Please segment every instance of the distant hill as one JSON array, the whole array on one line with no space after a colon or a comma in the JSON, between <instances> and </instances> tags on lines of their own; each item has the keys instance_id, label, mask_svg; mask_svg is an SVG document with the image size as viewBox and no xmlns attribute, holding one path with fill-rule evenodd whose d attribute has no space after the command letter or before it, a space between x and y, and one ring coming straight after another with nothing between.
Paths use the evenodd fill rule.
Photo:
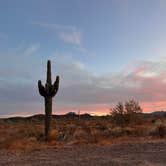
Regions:
<instances>
[{"instance_id":1,"label":"distant hill","mask_svg":"<svg viewBox=\"0 0 166 166\"><path fill-rule=\"evenodd\" d=\"M25 117L20 117L22 116L18 117L20 116L14 117L4 118L0 118L0 120L7 121L17 122L18 121L33 121L37 120L35 121L40 121L44 120L45 116L44 114L36 114L31 116ZM52 115L53 120L54 119L67 118L80 118L78 117L83 118L89 118L93 117L91 115L87 113L79 115L73 112L69 112L69 113L62 115Z\"/></svg>"},{"instance_id":2,"label":"distant hill","mask_svg":"<svg viewBox=\"0 0 166 166\"><path fill-rule=\"evenodd\" d=\"M21 121L43 121L45 117L45 115L43 114L37 114L27 117L21 117L21 116L6 118L0 118L1 121L10 121L14 122ZM87 113L79 115L74 112L71 112L67 113L63 115L52 115L53 120L54 119L67 118L83 118L85 119L95 117L97 116L93 116ZM141 113L143 116L148 118L149 117L166 117L166 111L154 111L156 112L148 113ZM109 118L109 115L105 116L100 116L102 117Z\"/></svg>"},{"instance_id":3,"label":"distant hill","mask_svg":"<svg viewBox=\"0 0 166 166\"><path fill-rule=\"evenodd\" d=\"M154 111L156 112L146 113L141 113L146 117L166 117L166 111Z\"/></svg>"}]
</instances>

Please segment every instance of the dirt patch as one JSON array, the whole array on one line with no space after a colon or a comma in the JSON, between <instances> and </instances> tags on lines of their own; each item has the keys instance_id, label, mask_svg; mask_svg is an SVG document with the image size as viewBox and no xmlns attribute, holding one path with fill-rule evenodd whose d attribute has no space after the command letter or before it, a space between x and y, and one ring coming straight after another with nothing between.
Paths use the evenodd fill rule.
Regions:
<instances>
[{"instance_id":1,"label":"dirt patch","mask_svg":"<svg viewBox=\"0 0 166 166\"><path fill-rule=\"evenodd\" d=\"M26 152L17 152L6 150L0 150L0 165L7 166L67 166L124 166L165 166L166 160L166 142L157 142L155 143L148 143L126 144L113 145L93 146L67 146L63 148L53 148L39 149L34 151Z\"/></svg>"}]
</instances>

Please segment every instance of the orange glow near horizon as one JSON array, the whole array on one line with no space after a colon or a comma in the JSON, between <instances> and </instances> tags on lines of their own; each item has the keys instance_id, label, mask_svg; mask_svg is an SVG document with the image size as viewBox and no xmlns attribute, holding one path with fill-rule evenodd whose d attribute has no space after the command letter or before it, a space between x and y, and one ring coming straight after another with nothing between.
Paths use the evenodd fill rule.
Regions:
<instances>
[{"instance_id":1,"label":"orange glow near horizon","mask_svg":"<svg viewBox=\"0 0 166 166\"><path fill-rule=\"evenodd\" d=\"M116 104L95 104L93 105L88 105L80 108L81 113L90 113L90 114L99 116L104 115L108 115L110 112L110 108L111 108ZM166 109L166 101L154 101L156 102L152 101L154 102L139 102L142 108L144 113L148 113L156 111L165 111Z\"/></svg>"},{"instance_id":2,"label":"orange glow near horizon","mask_svg":"<svg viewBox=\"0 0 166 166\"><path fill-rule=\"evenodd\" d=\"M79 110L80 112L80 114L88 113L92 115L102 116L103 115L108 115L110 112L110 108L114 106L115 104L92 104L90 105L80 106L80 108L78 109L58 108L56 108L53 112L53 114L58 114L56 115L65 114L69 112L73 112L78 113ZM153 102L140 102L140 104L142 108L144 113L148 113L156 111L165 111L166 109L166 101L157 101ZM29 116L36 114L44 114L44 107L43 110L37 111L31 111L31 113L28 112L16 113L6 115L2 115L1 118L5 118L10 117L20 116L24 117ZM59 110L58 112L55 110Z\"/></svg>"},{"instance_id":3,"label":"orange glow near horizon","mask_svg":"<svg viewBox=\"0 0 166 166\"><path fill-rule=\"evenodd\" d=\"M116 103L114 104L95 104L83 106L79 108L81 114L84 113L90 113L92 115L102 116L103 115L108 115L110 112L110 108L114 107ZM142 108L144 113L148 113L156 111L165 111L166 109L166 101L154 101L152 102L139 102ZM77 112L79 111L71 110L65 109L67 110L63 110L60 114L63 112L63 113L70 112L70 111L78 113Z\"/></svg>"},{"instance_id":4,"label":"orange glow near horizon","mask_svg":"<svg viewBox=\"0 0 166 166\"><path fill-rule=\"evenodd\" d=\"M142 102L141 105L143 109L143 112L147 113L157 111L165 111L166 109L166 101L158 101L154 102Z\"/></svg>"}]
</instances>

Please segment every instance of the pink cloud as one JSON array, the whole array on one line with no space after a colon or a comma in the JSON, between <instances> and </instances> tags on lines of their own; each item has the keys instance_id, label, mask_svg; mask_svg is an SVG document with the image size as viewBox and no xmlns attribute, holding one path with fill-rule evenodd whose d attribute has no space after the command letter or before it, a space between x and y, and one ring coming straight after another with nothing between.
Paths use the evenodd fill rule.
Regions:
<instances>
[{"instance_id":1,"label":"pink cloud","mask_svg":"<svg viewBox=\"0 0 166 166\"><path fill-rule=\"evenodd\" d=\"M159 111L166 110L166 101L156 101L152 102L142 102L141 105L145 113L146 112Z\"/></svg>"}]
</instances>

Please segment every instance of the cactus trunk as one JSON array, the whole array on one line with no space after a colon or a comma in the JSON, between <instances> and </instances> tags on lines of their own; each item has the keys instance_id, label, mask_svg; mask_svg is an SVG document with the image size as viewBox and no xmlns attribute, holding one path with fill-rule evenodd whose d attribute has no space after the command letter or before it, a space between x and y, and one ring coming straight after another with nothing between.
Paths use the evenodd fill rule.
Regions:
<instances>
[{"instance_id":1,"label":"cactus trunk","mask_svg":"<svg viewBox=\"0 0 166 166\"><path fill-rule=\"evenodd\" d=\"M52 114L52 98L50 97L46 98L45 99L45 140L48 141L50 133L51 124Z\"/></svg>"},{"instance_id":2,"label":"cactus trunk","mask_svg":"<svg viewBox=\"0 0 166 166\"><path fill-rule=\"evenodd\" d=\"M52 84L51 77L51 61L48 61L47 64L47 84L51 84L50 85Z\"/></svg>"},{"instance_id":3,"label":"cactus trunk","mask_svg":"<svg viewBox=\"0 0 166 166\"><path fill-rule=\"evenodd\" d=\"M52 83L51 76L51 61L48 61L47 64L47 78L46 82L45 87L44 87L39 79L38 83L38 87L40 95L44 97L45 101L45 140L48 141L49 139L51 128L52 111L52 99L56 94L59 88L59 76L56 77L56 80L53 85Z\"/></svg>"}]
</instances>

